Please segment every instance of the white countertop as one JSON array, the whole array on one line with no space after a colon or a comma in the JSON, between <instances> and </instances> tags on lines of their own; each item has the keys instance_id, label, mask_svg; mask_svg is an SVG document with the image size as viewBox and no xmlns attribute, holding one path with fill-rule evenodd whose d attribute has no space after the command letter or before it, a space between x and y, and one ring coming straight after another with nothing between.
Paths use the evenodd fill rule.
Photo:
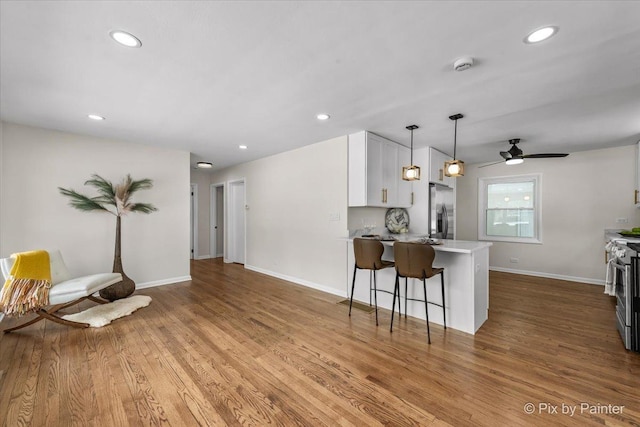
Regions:
<instances>
[{"instance_id":1,"label":"white countertop","mask_svg":"<svg viewBox=\"0 0 640 427\"><path fill-rule=\"evenodd\" d=\"M447 239L433 239L443 243L442 244L432 245L435 251L446 252L467 253L472 253L485 248L492 246L492 242L478 241L451 240ZM398 234L391 235L398 241L417 241L426 237L423 235L417 235L406 233ZM382 243L387 246L393 246L394 241L388 241L382 240ZM354 235L353 237L345 238L346 241L352 242L354 237L359 237ZM381 237L387 237L386 235Z\"/></svg>"},{"instance_id":2,"label":"white countertop","mask_svg":"<svg viewBox=\"0 0 640 427\"><path fill-rule=\"evenodd\" d=\"M615 241L624 244L628 242L635 243L640 243L640 238L632 237L626 237L617 233L623 229L605 229L605 242Z\"/></svg>"}]
</instances>

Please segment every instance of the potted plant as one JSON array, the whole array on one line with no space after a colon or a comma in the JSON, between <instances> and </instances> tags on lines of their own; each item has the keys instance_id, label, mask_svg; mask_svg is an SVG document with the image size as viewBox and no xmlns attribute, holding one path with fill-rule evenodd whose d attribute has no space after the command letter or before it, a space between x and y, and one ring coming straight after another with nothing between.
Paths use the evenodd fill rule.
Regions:
<instances>
[{"instance_id":1,"label":"potted plant","mask_svg":"<svg viewBox=\"0 0 640 427\"><path fill-rule=\"evenodd\" d=\"M152 179L133 180L128 173L121 183L116 185L96 174L92 174L92 179L88 180L83 184L95 187L99 195L95 197L88 197L73 190L58 187L61 194L70 198L69 204L74 208L84 211L104 211L116 216L116 225L115 248L113 267L113 271L121 274L124 280L99 291L101 297L111 301L127 297L135 291L135 283L123 271L121 256L121 217L132 212L136 212L148 214L158 209L147 203L134 203L131 199L133 194L139 190L152 188Z\"/></svg>"}]
</instances>

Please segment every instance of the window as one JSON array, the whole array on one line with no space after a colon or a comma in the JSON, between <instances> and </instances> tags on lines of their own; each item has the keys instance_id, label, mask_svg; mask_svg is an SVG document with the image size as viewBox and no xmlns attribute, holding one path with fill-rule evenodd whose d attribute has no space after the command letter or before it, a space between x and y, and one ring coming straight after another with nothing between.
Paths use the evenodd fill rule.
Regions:
<instances>
[{"instance_id":1,"label":"window","mask_svg":"<svg viewBox=\"0 0 640 427\"><path fill-rule=\"evenodd\" d=\"M541 226L541 200L540 195L541 175L535 175L528 175L488 178L479 178L479 191L478 208L479 216L478 228L479 240L483 240L528 243L542 243Z\"/></svg>"}]
</instances>

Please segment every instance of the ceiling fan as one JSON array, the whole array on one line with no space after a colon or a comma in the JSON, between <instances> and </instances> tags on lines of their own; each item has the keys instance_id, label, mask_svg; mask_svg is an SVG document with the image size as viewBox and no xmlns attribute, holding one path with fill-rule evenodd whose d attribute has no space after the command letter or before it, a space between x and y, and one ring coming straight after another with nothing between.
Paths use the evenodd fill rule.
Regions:
<instances>
[{"instance_id":1,"label":"ceiling fan","mask_svg":"<svg viewBox=\"0 0 640 427\"><path fill-rule=\"evenodd\" d=\"M523 163L524 159L537 158L556 158L565 157L570 154L564 153L552 153L530 154L525 155L521 149L516 145L520 142L520 138L509 139L509 143L513 146L507 151L500 151L500 155L502 156L504 160L507 165L513 165ZM503 162L501 161L484 165L479 167L484 167L494 165Z\"/></svg>"}]
</instances>

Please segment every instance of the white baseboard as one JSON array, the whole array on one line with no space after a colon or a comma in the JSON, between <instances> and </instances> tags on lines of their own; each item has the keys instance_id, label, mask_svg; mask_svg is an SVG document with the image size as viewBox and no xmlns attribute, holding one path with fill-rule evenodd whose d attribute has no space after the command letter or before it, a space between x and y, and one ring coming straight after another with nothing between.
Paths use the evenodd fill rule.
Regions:
<instances>
[{"instance_id":1,"label":"white baseboard","mask_svg":"<svg viewBox=\"0 0 640 427\"><path fill-rule=\"evenodd\" d=\"M204 255L200 255L194 258L197 260L209 259L212 257L208 254Z\"/></svg>"},{"instance_id":2,"label":"white baseboard","mask_svg":"<svg viewBox=\"0 0 640 427\"><path fill-rule=\"evenodd\" d=\"M490 266L488 270L494 271L510 273L524 275L547 278L576 282L598 285L604 286L604 280L571 276L554 274L550 273L521 270Z\"/></svg>"},{"instance_id":3,"label":"white baseboard","mask_svg":"<svg viewBox=\"0 0 640 427\"><path fill-rule=\"evenodd\" d=\"M310 281L287 275L257 267L245 264L245 268L247 269L294 283L301 285L327 293L335 295L342 297L347 297L346 291L341 291L331 287L325 285L321 285Z\"/></svg>"},{"instance_id":4,"label":"white baseboard","mask_svg":"<svg viewBox=\"0 0 640 427\"><path fill-rule=\"evenodd\" d=\"M192 279L190 275L186 275L188 276L183 276L152 281L140 283L136 283L136 289L142 289L171 284L187 281L189 281Z\"/></svg>"}]
</instances>

